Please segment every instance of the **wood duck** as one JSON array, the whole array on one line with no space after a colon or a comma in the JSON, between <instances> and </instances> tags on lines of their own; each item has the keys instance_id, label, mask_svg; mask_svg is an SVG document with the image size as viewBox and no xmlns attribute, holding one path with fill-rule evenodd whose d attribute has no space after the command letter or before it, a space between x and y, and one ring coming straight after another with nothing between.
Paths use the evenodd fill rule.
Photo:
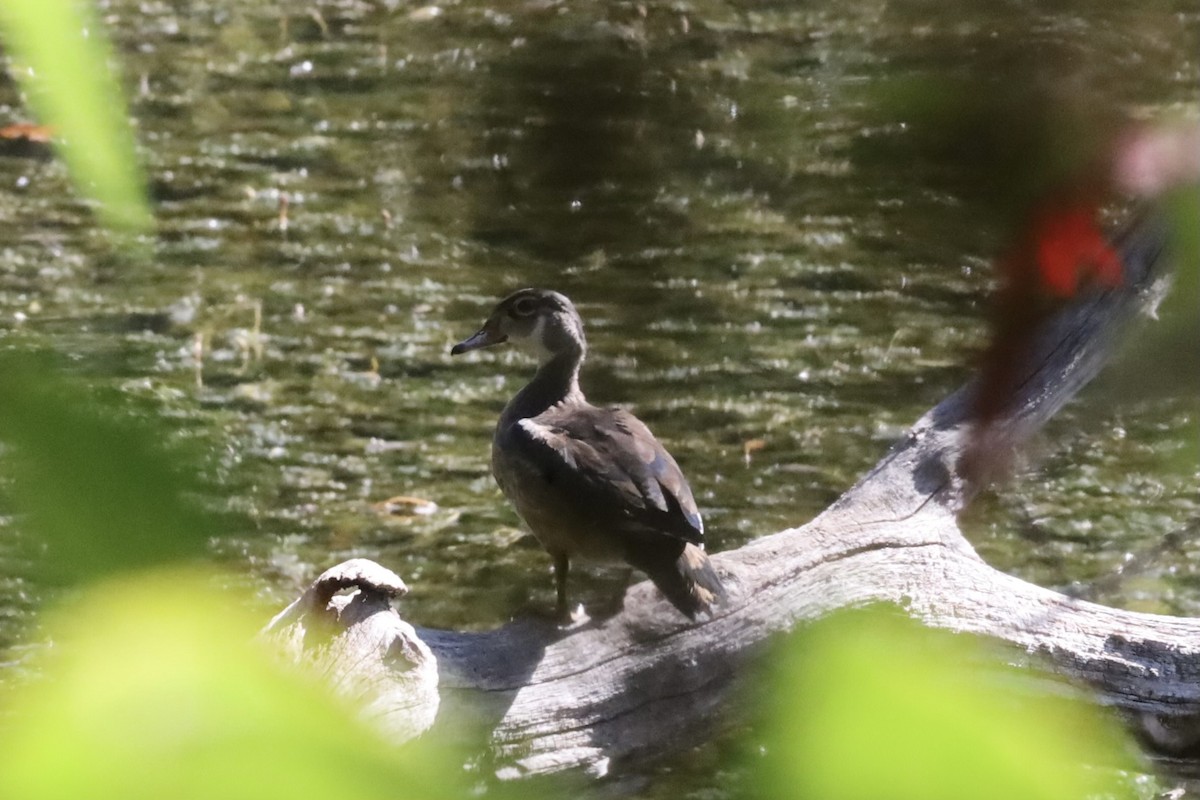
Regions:
<instances>
[{"instance_id":1,"label":"wood duck","mask_svg":"<svg viewBox=\"0 0 1200 800\"><path fill-rule=\"evenodd\" d=\"M582 320L568 297L553 291L529 288L514 292L500 302L477 333L452 347L451 356L510 341L538 359L539 366L532 380L511 399L502 412L493 437L491 469L502 490L554 560L558 617L570 621L566 587L570 558L626 563L645 572L669 601L691 620L724 597L723 587L703 548L703 523L688 483L675 461L640 420L625 410L592 406L584 397L577 378L587 349Z\"/></svg>"}]
</instances>

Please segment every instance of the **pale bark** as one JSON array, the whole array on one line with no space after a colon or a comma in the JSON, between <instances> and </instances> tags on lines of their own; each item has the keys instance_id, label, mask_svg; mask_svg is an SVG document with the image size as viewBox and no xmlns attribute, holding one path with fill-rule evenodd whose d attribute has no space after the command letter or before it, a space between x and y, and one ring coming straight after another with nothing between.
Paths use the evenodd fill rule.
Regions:
<instances>
[{"instance_id":1,"label":"pale bark","mask_svg":"<svg viewBox=\"0 0 1200 800\"><path fill-rule=\"evenodd\" d=\"M929 411L875 467L820 516L801 527L764 536L735 551L712 554L730 597L713 618L691 623L674 611L647 581L629 589L621 614L565 633L540 620L519 621L486 633L416 629L403 621L389 601L405 591L398 578L372 562L346 562L331 569L268 627L299 658L314 659L341 688L360 696L397 738L409 737L444 719L471 719L485 730L484 758L502 777L580 769L601 775L617 763L648 759L694 744L719 719L734 678L769 636L834 611L875 602L896 603L929 626L976 633L1014 645L1119 709L1164 749L1192 746L1200 734L1200 620L1134 613L1085 602L1017 579L985 565L964 537L955 518L980 488L959 473L957 460L967 440L970 385ZM1153 311L1162 280L1155 275L1164 236L1156 223L1140 223L1122 243L1129 279L1121 289L1089 292L1047 327L1015 404L1002 418L1003 441L1018 443L1048 419L1103 366L1117 333L1132 316ZM349 585L359 591L342 597L333 593Z\"/></svg>"}]
</instances>

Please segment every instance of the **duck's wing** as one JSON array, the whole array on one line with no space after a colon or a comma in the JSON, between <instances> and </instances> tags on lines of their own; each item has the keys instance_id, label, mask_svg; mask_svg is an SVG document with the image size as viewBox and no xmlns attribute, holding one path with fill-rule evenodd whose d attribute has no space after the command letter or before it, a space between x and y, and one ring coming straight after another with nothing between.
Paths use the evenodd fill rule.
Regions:
<instances>
[{"instance_id":1,"label":"duck's wing","mask_svg":"<svg viewBox=\"0 0 1200 800\"><path fill-rule=\"evenodd\" d=\"M512 427L513 442L543 471L544 478L599 515L610 518L613 524L634 533L657 533L701 545L703 538L703 524L690 488L677 463L642 422L625 410L575 406L569 410L552 409L538 416L517 421Z\"/></svg>"}]
</instances>

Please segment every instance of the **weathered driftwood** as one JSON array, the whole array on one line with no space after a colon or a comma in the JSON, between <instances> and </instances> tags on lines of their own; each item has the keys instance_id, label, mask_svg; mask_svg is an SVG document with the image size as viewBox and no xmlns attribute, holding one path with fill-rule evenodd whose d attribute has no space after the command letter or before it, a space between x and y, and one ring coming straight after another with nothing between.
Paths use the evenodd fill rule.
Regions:
<instances>
[{"instance_id":1,"label":"weathered driftwood","mask_svg":"<svg viewBox=\"0 0 1200 800\"><path fill-rule=\"evenodd\" d=\"M410 736L446 717L472 720L487 732L486 759L503 777L578 769L601 775L615 764L652 757L689 745L688 732L709 731L740 667L769 636L839 609L880 601L899 604L929 626L982 634L1023 648L1067 678L1092 687L1100 700L1123 709L1165 748L1192 744L1191 728L1200 729L1200 620L1147 615L1103 607L1021 581L985 565L964 538L955 517L979 487L960 475L956 464L967 440L971 385L929 411L872 471L815 520L713 556L731 597L714 618L689 624L646 581L630 589L621 614L565 633L542 621L519 621L486 633L413 629L392 609L390 599L405 591L401 580L372 562L352 561L332 568L268 627L288 642L296 656L316 659L337 685L362 697L399 738ZM1141 223L1120 243L1129 272L1126 287L1090 293L1061 314L1038 341L1036 358L1014 406L999 420L1009 441L1018 441L1036 429L1097 373L1109 354L1114 333L1129 317L1154 309L1163 234L1153 223ZM337 590L352 586L357 592L335 596Z\"/></svg>"}]
</instances>

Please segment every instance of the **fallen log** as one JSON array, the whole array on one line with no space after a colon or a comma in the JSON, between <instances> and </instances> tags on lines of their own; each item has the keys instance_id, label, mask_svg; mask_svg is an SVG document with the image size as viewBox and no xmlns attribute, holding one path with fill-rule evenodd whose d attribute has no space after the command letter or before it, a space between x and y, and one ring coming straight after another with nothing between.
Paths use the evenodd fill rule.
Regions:
<instances>
[{"instance_id":1,"label":"fallen log","mask_svg":"<svg viewBox=\"0 0 1200 800\"><path fill-rule=\"evenodd\" d=\"M358 697L397 739L412 737L444 719L471 719L486 729L485 759L502 778L579 769L600 776L615 766L651 759L696 743L726 701L738 670L772 635L838 610L878 602L895 603L929 626L979 634L1020 647L1070 681L1090 687L1100 701L1127 712L1153 744L1175 751L1200 742L1200 621L1117 610L1064 595L1003 574L982 561L960 531L956 516L982 487L958 468L971 432L971 383L926 413L873 469L815 520L712 556L730 595L711 619L688 622L647 581L630 588L619 614L566 631L540 620L520 620L484 633L413 628L393 609L391 600L407 591L399 577L370 561L354 560L333 567L267 626L295 658L314 660L340 690ZM1007 443L1024 441L1101 370L1123 325L1139 313L1151 313L1162 291L1163 228L1153 220L1135 223L1117 242L1126 269L1121 287L1088 290L1044 326L1014 400L993 424Z\"/></svg>"}]
</instances>

